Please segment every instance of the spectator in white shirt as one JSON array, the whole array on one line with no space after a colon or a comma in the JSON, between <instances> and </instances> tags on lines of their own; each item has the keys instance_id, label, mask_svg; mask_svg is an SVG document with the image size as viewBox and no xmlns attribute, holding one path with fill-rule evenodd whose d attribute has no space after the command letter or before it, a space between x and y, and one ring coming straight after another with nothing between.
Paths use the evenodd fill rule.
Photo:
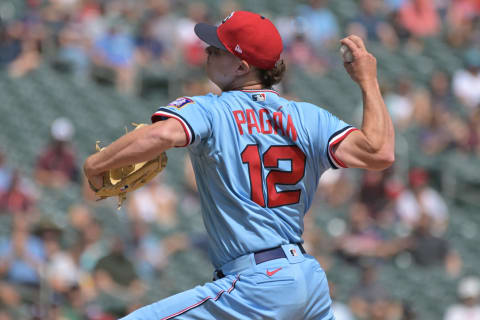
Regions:
<instances>
[{"instance_id":1,"label":"spectator in white shirt","mask_svg":"<svg viewBox=\"0 0 480 320\"><path fill-rule=\"evenodd\" d=\"M466 69L459 70L454 74L453 83L453 90L455 94L460 100L464 104L471 109L477 109L480 105L480 50L473 48L466 52L465 56L466 64Z\"/></svg>"},{"instance_id":2,"label":"spectator in white shirt","mask_svg":"<svg viewBox=\"0 0 480 320\"><path fill-rule=\"evenodd\" d=\"M452 305L447 308L444 318L444 320L480 320L480 305L479 301L480 293L480 280L476 277L468 277L463 279L462 279L458 286L458 291L459 303Z\"/></svg>"}]
</instances>

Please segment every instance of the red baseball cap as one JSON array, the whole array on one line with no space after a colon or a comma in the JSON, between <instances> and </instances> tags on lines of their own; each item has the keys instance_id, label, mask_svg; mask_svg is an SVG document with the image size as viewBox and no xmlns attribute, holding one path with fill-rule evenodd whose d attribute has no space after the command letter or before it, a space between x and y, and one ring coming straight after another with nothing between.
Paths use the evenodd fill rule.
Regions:
<instances>
[{"instance_id":1,"label":"red baseball cap","mask_svg":"<svg viewBox=\"0 0 480 320\"><path fill-rule=\"evenodd\" d=\"M202 40L208 44L221 49L226 50L243 60L258 68L266 70L274 68L276 63L279 59L283 48L282 40L278 31L271 21L263 16L252 12L244 11L234 11L226 18L222 22L218 27L203 23L196 24L194 30L197 36Z\"/></svg>"}]
</instances>

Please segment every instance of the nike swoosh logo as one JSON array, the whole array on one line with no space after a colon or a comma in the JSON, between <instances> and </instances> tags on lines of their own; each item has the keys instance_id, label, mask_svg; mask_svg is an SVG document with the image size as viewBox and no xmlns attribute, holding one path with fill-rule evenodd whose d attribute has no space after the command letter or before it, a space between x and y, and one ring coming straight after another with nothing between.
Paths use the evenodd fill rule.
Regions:
<instances>
[{"instance_id":1,"label":"nike swoosh logo","mask_svg":"<svg viewBox=\"0 0 480 320\"><path fill-rule=\"evenodd\" d=\"M269 277L273 276L273 275L282 269L281 267L279 268L278 268L272 271L268 271L268 269L266 272Z\"/></svg>"}]
</instances>

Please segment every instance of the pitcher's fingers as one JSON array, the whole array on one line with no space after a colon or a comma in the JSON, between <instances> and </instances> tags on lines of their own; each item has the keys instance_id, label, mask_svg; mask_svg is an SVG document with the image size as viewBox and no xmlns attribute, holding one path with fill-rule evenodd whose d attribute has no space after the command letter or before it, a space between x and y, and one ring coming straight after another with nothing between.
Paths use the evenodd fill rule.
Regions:
<instances>
[{"instance_id":1,"label":"pitcher's fingers","mask_svg":"<svg viewBox=\"0 0 480 320\"><path fill-rule=\"evenodd\" d=\"M341 40L340 41L340 42L348 47L351 51L354 57L358 54L361 49L350 39L349 38L345 38Z\"/></svg>"},{"instance_id":2,"label":"pitcher's fingers","mask_svg":"<svg viewBox=\"0 0 480 320\"><path fill-rule=\"evenodd\" d=\"M366 49L363 39L356 35L350 35L348 38L352 41L360 48L366 50Z\"/></svg>"}]
</instances>

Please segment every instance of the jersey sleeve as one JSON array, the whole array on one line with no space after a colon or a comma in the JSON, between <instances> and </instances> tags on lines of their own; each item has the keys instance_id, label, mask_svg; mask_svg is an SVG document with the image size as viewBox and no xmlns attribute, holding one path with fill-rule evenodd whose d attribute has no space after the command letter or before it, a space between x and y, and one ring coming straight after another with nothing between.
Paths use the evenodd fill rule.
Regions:
<instances>
[{"instance_id":1,"label":"jersey sleeve","mask_svg":"<svg viewBox=\"0 0 480 320\"><path fill-rule=\"evenodd\" d=\"M329 163L332 169L347 168L345 164L336 157L333 151L334 147L347 137L351 132L358 130L358 129L350 125L330 114L334 119L335 117L336 124L333 124L338 130L331 134L328 140L327 147L325 151Z\"/></svg>"},{"instance_id":2,"label":"jersey sleeve","mask_svg":"<svg viewBox=\"0 0 480 320\"><path fill-rule=\"evenodd\" d=\"M161 107L152 115L151 119L152 123L168 119L173 118L180 122L185 132L187 139L187 143L183 147L198 144L201 140L210 136L212 129L212 116L209 109L208 96L201 97L181 97L171 102L166 106Z\"/></svg>"},{"instance_id":3,"label":"jersey sleeve","mask_svg":"<svg viewBox=\"0 0 480 320\"><path fill-rule=\"evenodd\" d=\"M309 116L310 121L315 121L310 125L314 132L313 136L315 141L311 142L315 144L319 154L319 160L325 168L339 169L340 168L347 168L347 166L340 160L336 157L333 151L335 146L345 139L349 134L358 129L352 126L325 110L314 105L315 110L310 110L316 115L315 117Z\"/></svg>"}]
</instances>

